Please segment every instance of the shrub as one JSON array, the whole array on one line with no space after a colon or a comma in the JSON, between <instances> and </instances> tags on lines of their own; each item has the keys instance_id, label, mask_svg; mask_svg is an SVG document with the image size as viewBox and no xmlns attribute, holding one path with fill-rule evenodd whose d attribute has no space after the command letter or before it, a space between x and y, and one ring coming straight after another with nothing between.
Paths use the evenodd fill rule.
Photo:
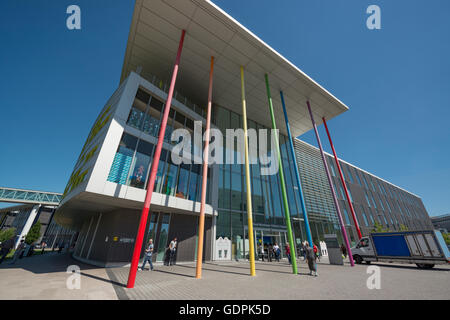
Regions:
<instances>
[{"instance_id":1,"label":"shrub","mask_svg":"<svg viewBox=\"0 0 450 320\"><path fill-rule=\"evenodd\" d=\"M8 228L10 229L0 230L0 242L2 242L2 243L9 239L10 239L15 236L16 230L15 228Z\"/></svg>"},{"instance_id":2,"label":"shrub","mask_svg":"<svg viewBox=\"0 0 450 320\"><path fill-rule=\"evenodd\" d=\"M26 244L30 245L32 244L39 239L41 231L41 225L40 221L37 221L31 228L26 236L25 241Z\"/></svg>"}]
</instances>

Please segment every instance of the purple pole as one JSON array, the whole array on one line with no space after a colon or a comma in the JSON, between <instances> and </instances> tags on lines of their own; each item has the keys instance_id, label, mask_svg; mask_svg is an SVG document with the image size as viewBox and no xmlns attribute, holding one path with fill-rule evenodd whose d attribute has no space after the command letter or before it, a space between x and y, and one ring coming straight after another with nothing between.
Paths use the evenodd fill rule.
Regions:
<instances>
[{"instance_id":1,"label":"purple pole","mask_svg":"<svg viewBox=\"0 0 450 320\"><path fill-rule=\"evenodd\" d=\"M313 115L310 105L309 101L307 101L307 104L311 119L317 140L321 154L325 169L327 177L329 183L337 213L338 217L341 227L341 231L343 235L344 241L347 248L347 251L349 255L350 263L353 268L354 262L353 257L351 251L350 243L349 243L347 234L339 206L334 188L333 187L332 181L331 177L322 146L315 121Z\"/></svg>"}]
</instances>

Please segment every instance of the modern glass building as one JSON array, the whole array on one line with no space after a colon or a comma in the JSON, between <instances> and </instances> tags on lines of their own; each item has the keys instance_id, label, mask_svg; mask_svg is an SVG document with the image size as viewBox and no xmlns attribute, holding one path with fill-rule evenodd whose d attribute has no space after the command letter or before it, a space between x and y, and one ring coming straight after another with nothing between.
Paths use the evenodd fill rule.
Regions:
<instances>
[{"instance_id":1,"label":"modern glass building","mask_svg":"<svg viewBox=\"0 0 450 320\"><path fill-rule=\"evenodd\" d=\"M178 164L172 160L172 150L180 140L172 141L172 132L182 128L192 136L206 127L206 101L208 89L209 57L215 56L212 117L212 127L225 133L227 129L239 129L243 127L239 73L240 66L244 66L247 97L247 119L249 129L272 129L263 75L268 74L273 94L283 90L293 135L298 136L312 128L305 102L310 100L315 117L330 119L348 110L344 104L210 1L191 0L179 1L137 0L134 13L119 87L103 107L82 149L55 216L57 223L79 232L74 256L82 261L103 266L130 263L138 226L169 88L169 80L181 30L186 30L186 38L158 167L144 241L153 238L155 245L154 261L163 261L166 247L172 238L178 237L177 261L195 261L202 180L202 143L192 139L191 157L194 161ZM262 175L259 159L255 163L250 166L251 196L253 212L253 235L248 235L246 182L244 165L236 163L212 164L208 169L204 249L204 259L247 259L249 251L249 237L253 237L256 243L278 243L283 246L288 241L279 174ZM335 233L342 237L331 193L319 151L314 147L294 138L296 159L292 159L279 97L274 94L275 119L279 129L280 150L286 184L287 198L296 245L307 238L293 162L298 162L307 212L314 242L322 240L324 234ZM361 227L367 234L376 222L396 231L404 225L411 229L430 227L429 219L420 198L354 166L341 161ZM236 142L228 146L224 137L222 152L224 159L228 153L237 161L244 152ZM351 239L355 240L354 227L347 204L341 197L339 201ZM327 155L337 193L341 195L341 181L337 178L331 156ZM217 242L226 239L230 240L230 252L218 254Z\"/></svg>"}]
</instances>

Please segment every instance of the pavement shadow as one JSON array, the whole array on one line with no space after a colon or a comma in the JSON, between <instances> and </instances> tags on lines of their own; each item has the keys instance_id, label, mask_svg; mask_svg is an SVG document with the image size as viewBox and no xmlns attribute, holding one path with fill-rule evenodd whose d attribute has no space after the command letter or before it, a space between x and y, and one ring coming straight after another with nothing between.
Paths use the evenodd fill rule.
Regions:
<instances>
[{"instance_id":1,"label":"pavement shadow","mask_svg":"<svg viewBox=\"0 0 450 320\"><path fill-rule=\"evenodd\" d=\"M109 279L105 279L101 277L90 274L84 273L85 272L80 272L81 275L97 280L112 284L113 285L126 288L126 284L121 283L117 281L114 281Z\"/></svg>"},{"instance_id":2,"label":"pavement shadow","mask_svg":"<svg viewBox=\"0 0 450 320\"><path fill-rule=\"evenodd\" d=\"M191 278L195 278L195 276L181 273L159 269L154 269L153 272L158 272L168 274L181 276Z\"/></svg>"},{"instance_id":3,"label":"pavement shadow","mask_svg":"<svg viewBox=\"0 0 450 320\"><path fill-rule=\"evenodd\" d=\"M255 265L256 270L259 271L266 272L279 273L292 274L292 272L285 271L271 270L263 269L259 267L262 264L260 263L259 263ZM249 269L248 267L235 266L229 265L220 265L212 263L203 263L219 267L234 268L250 270ZM292 267L288 264L285 265L290 268ZM278 266L282 266L284 265L278 264L276 265Z\"/></svg>"},{"instance_id":4,"label":"pavement shadow","mask_svg":"<svg viewBox=\"0 0 450 320\"><path fill-rule=\"evenodd\" d=\"M219 270L208 268L202 267L202 270L205 270L215 272L224 273L240 275L248 276L248 273L234 272L233 271ZM193 269L197 268L195 266L181 265L177 265L177 266L185 268ZM203 263L204 266L207 263Z\"/></svg>"},{"instance_id":5,"label":"pavement shadow","mask_svg":"<svg viewBox=\"0 0 450 320\"><path fill-rule=\"evenodd\" d=\"M372 261L371 265L375 265L375 266L391 268L400 269L407 269L421 271L425 272L442 271L450 271L450 269L436 267L436 266L430 269L421 269L414 265L405 265L391 264L377 263L373 263Z\"/></svg>"},{"instance_id":6,"label":"pavement shadow","mask_svg":"<svg viewBox=\"0 0 450 320\"><path fill-rule=\"evenodd\" d=\"M99 267L94 266L83 263L72 258L70 253L45 253L47 254L28 257L24 257L21 259L17 259L15 263L11 265L12 259L5 260L0 265L0 270L5 269L22 269L36 274L40 274L58 272L63 272L67 271L67 267L71 265L76 265L80 267L80 270L98 269Z\"/></svg>"}]
</instances>

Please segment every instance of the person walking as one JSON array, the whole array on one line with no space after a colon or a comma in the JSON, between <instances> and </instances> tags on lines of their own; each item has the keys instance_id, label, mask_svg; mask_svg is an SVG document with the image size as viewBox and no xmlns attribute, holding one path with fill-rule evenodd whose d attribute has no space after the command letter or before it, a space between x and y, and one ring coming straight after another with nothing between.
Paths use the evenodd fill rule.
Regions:
<instances>
[{"instance_id":1,"label":"person walking","mask_svg":"<svg viewBox=\"0 0 450 320\"><path fill-rule=\"evenodd\" d=\"M45 249L47 245L46 242L43 241L41 245L42 249L41 251L41 255L45 253Z\"/></svg>"},{"instance_id":2,"label":"person walking","mask_svg":"<svg viewBox=\"0 0 450 320\"><path fill-rule=\"evenodd\" d=\"M273 245L273 249L275 256L275 257L278 263L280 260L280 249L277 243L275 243L274 247Z\"/></svg>"},{"instance_id":3,"label":"person walking","mask_svg":"<svg viewBox=\"0 0 450 320\"><path fill-rule=\"evenodd\" d=\"M347 250L345 246L344 245L343 243L340 248L344 259L348 258L347 257Z\"/></svg>"},{"instance_id":4,"label":"person walking","mask_svg":"<svg viewBox=\"0 0 450 320\"><path fill-rule=\"evenodd\" d=\"M302 242L302 249L301 249L302 251L303 261L307 260L306 259L306 241L304 242Z\"/></svg>"},{"instance_id":5,"label":"person walking","mask_svg":"<svg viewBox=\"0 0 450 320\"><path fill-rule=\"evenodd\" d=\"M0 264L2 263L13 247L14 245L14 236L1 243L0 258Z\"/></svg>"},{"instance_id":6,"label":"person walking","mask_svg":"<svg viewBox=\"0 0 450 320\"><path fill-rule=\"evenodd\" d=\"M316 254L314 253L314 249L311 247L310 247L308 242L305 242L305 244L306 250L305 248L306 253L306 257L308 265L310 271L310 275L312 275L313 270L314 272L314 276L318 277L317 269L316 258Z\"/></svg>"},{"instance_id":7,"label":"person walking","mask_svg":"<svg viewBox=\"0 0 450 320\"><path fill-rule=\"evenodd\" d=\"M177 238L175 237L170 243L169 248L170 252L169 257L169 265L175 265L176 263L175 264L177 245Z\"/></svg>"},{"instance_id":8,"label":"person walking","mask_svg":"<svg viewBox=\"0 0 450 320\"><path fill-rule=\"evenodd\" d=\"M290 248L288 243L286 243L285 248L285 253L288 259L289 263L290 265L291 263L291 255Z\"/></svg>"},{"instance_id":9,"label":"person walking","mask_svg":"<svg viewBox=\"0 0 450 320\"><path fill-rule=\"evenodd\" d=\"M152 257L154 247L152 239L149 239L148 245L145 251L143 265L142 263L141 271L142 269L143 271L147 261L148 261L150 266L150 270L153 270Z\"/></svg>"},{"instance_id":10,"label":"person walking","mask_svg":"<svg viewBox=\"0 0 450 320\"><path fill-rule=\"evenodd\" d=\"M317 246L314 244L313 245L313 249L315 256L316 260L318 259L320 262L320 251L319 251Z\"/></svg>"},{"instance_id":11,"label":"person walking","mask_svg":"<svg viewBox=\"0 0 450 320\"><path fill-rule=\"evenodd\" d=\"M263 244L259 244L259 254L261 258L261 259L264 263L264 248Z\"/></svg>"}]
</instances>

